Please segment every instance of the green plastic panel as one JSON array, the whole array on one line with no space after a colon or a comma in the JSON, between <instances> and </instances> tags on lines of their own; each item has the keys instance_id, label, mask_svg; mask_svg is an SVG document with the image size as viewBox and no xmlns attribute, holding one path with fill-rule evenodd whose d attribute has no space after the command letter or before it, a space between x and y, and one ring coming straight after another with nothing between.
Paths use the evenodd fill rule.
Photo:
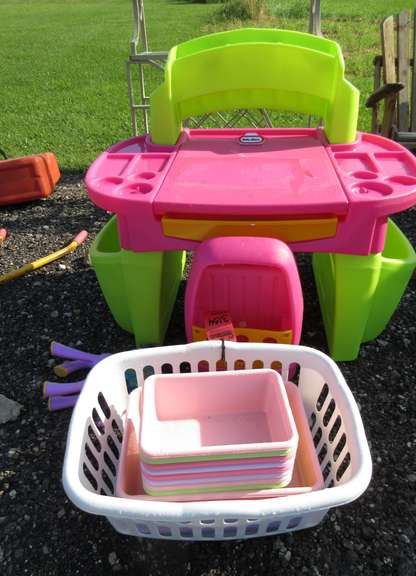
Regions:
<instances>
[{"instance_id":1,"label":"green plastic panel","mask_svg":"<svg viewBox=\"0 0 416 576\"><path fill-rule=\"evenodd\" d=\"M134 334L137 347L152 344L162 344L164 339L176 298L184 267L186 252L165 252L138 253L120 248L116 217L113 217L103 228L97 236L90 250L91 261L105 299L115 320L121 328Z\"/></svg>"},{"instance_id":2,"label":"green plastic panel","mask_svg":"<svg viewBox=\"0 0 416 576\"><path fill-rule=\"evenodd\" d=\"M353 360L358 356L361 343L377 338L385 328L398 305L416 265L416 253L407 239L394 222L389 219L384 249L382 253L365 256L356 256L340 254L314 254L312 261L316 284L330 353L333 358L340 361Z\"/></svg>"},{"instance_id":3,"label":"green plastic panel","mask_svg":"<svg viewBox=\"0 0 416 576\"><path fill-rule=\"evenodd\" d=\"M164 82L151 94L151 133L153 142L157 144L174 145L182 131L182 119L211 112L241 108L262 108L310 114L323 119L325 133L330 143L347 143L355 140L358 113L359 91L344 78L344 61L340 47L333 41L305 33L271 29L241 29L201 37L173 47L169 53L165 69Z\"/></svg>"}]
</instances>

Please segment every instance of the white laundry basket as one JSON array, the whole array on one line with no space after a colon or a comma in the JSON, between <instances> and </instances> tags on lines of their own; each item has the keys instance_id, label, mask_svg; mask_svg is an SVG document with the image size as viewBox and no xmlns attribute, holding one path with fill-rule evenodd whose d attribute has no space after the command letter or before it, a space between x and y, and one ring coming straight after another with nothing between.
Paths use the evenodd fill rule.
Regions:
<instances>
[{"instance_id":1,"label":"white laundry basket","mask_svg":"<svg viewBox=\"0 0 416 576\"><path fill-rule=\"evenodd\" d=\"M285 345L207 341L187 345L145 349L116 354L103 360L92 369L74 410L68 434L63 474L65 492L76 506L90 513L105 516L118 532L141 537L180 540L226 540L265 536L312 527L321 521L330 508L351 502L364 492L370 481L372 467L370 454L358 407L339 369L331 359L319 351L306 347ZM232 500L197 502L164 502L114 497L114 492L128 401L125 373L134 369L139 387L148 375L158 373L270 367L281 371L284 380L294 372L294 364L299 367L296 376L325 482L324 489L304 494L257 500Z\"/></svg>"}]
</instances>

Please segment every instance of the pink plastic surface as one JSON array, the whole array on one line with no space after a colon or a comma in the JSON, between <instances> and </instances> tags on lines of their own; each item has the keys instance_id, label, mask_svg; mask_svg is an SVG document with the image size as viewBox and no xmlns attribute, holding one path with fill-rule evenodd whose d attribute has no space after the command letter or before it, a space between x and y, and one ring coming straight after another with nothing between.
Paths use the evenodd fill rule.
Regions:
<instances>
[{"instance_id":1,"label":"pink plastic surface","mask_svg":"<svg viewBox=\"0 0 416 576\"><path fill-rule=\"evenodd\" d=\"M149 474L142 464L142 476L150 482L159 483L172 482L177 482L198 481L210 479L215 482L217 481L238 480L248 477L250 478L264 475L273 478L285 477L292 471L295 458L293 456L284 466L263 468L254 468L238 470L228 470L207 472L197 468L195 473L185 474L172 473L158 474Z\"/></svg>"},{"instance_id":2,"label":"pink plastic surface","mask_svg":"<svg viewBox=\"0 0 416 576\"><path fill-rule=\"evenodd\" d=\"M402 145L377 135L358 133L356 143L329 145L320 129L257 129L264 139L262 146L240 146L239 139L248 130L234 129L184 131L175 147L154 146L147 135L118 143L99 156L88 171L86 179L88 194L97 205L117 214L121 247L137 251L194 249L199 242L164 237L161 224L161 216L225 219L266 219L338 217L336 237L291 243L294 251L324 251L365 255L381 251L384 246L387 216L405 210L416 203L416 159Z\"/></svg>"},{"instance_id":3,"label":"pink plastic surface","mask_svg":"<svg viewBox=\"0 0 416 576\"><path fill-rule=\"evenodd\" d=\"M140 417L138 408L141 391L140 387L130 395L127 418L116 482L116 495L120 497L156 501L187 501L210 500L267 498L281 497L323 489L323 478L315 451L300 393L295 385L289 382L285 386L299 436L299 442L292 479L289 485L285 488L248 491L221 492L213 494L185 495L153 497L144 492L140 469L141 464L138 449L140 441Z\"/></svg>"},{"instance_id":4,"label":"pink plastic surface","mask_svg":"<svg viewBox=\"0 0 416 576\"><path fill-rule=\"evenodd\" d=\"M249 237L220 237L205 241L199 245L193 261L187 284L185 298L185 322L188 341L192 341L192 325L204 327L205 313L224 310L230 314L234 327L278 331L293 330L292 343L297 344L300 340L303 316L303 295L295 259L289 247L277 239Z\"/></svg>"},{"instance_id":5,"label":"pink plastic surface","mask_svg":"<svg viewBox=\"0 0 416 576\"><path fill-rule=\"evenodd\" d=\"M175 463L171 464L158 465L148 464L141 461L141 470L151 476L163 475L171 473L175 475L181 475L194 474L199 471L204 472L218 472L240 470L259 470L271 468L284 468L287 464L287 459L284 457L265 457L253 459L251 458L242 459L207 461L209 462L195 462L180 464Z\"/></svg>"},{"instance_id":6,"label":"pink plastic surface","mask_svg":"<svg viewBox=\"0 0 416 576\"><path fill-rule=\"evenodd\" d=\"M158 374L148 377L144 384L142 399L142 419L140 437L140 453L146 461L156 463L167 458L179 460L238 456L248 458L252 453L285 456L289 459L297 450L298 436L282 380L279 374L273 370L231 371L225 372L214 372L183 374Z\"/></svg>"}]
</instances>

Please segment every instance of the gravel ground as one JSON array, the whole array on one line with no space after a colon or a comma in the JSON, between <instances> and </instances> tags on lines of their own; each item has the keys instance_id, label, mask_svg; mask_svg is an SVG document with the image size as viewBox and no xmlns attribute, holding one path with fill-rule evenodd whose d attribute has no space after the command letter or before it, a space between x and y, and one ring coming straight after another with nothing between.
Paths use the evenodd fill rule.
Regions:
<instances>
[{"instance_id":1,"label":"gravel ground","mask_svg":"<svg viewBox=\"0 0 416 576\"><path fill-rule=\"evenodd\" d=\"M79 511L66 498L60 481L70 411L50 414L41 396L42 381L54 378L47 346L53 339L94 352L115 352L134 348L133 338L117 327L105 305L93 271L87 261L88 246L109 215L95 208L84 193L81 175L63 177L55 193L45 201L1 209L0 224L9 230L10 236L1 249L0 273L63 246L84 226L90 233L89 241L70 256L0 288L0 345L1 371L0 392L22 404L24 408L17 420L0 426L0 571L1 575L112 574L223 576L256 574L367 575L389 575L410 576L416 574L416 516L415 279L410 285L388 328L378 340L363 346L358 361L341 364L341 368L360 406L374 461L373 480L365 495L353 504L331 511L317 528L286 535L246 541L217 543L187 543L141 540L120 535L103 519ZM306 301L303 343L327 351L309 261L305 256L299 260ZM182 289L166 343L184 342ZM411 241L416 244L415 211L411 210L395 219Z\"/></svg>"}]
</instances>

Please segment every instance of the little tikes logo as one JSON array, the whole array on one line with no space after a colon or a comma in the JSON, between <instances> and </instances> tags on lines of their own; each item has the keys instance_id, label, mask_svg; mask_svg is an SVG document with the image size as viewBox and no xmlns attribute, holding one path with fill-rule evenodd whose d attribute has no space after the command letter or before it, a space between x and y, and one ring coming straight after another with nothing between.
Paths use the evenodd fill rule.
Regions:
<instances>
[{"instance_id":1,"label":"little tikes logo","mask_svg":"<svg viewBox=\"0 0 416 576\"><path fill-rule=\"evenodd\" d=\"M249 132L242 135L239 139L239 141L241 145L260 145L264 142L264 138L262 136L255 132Z\"/></svg>"}]
</instances>

